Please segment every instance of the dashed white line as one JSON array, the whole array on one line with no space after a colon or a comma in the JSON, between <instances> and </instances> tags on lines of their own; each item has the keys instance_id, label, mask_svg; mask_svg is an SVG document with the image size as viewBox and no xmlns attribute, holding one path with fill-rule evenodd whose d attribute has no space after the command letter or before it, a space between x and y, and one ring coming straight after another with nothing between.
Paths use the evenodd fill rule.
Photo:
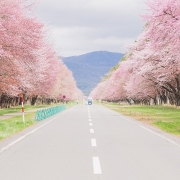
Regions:
<instances>
[{"instance_id":1,"label":"dashed white line","mask_svg":"<svg viewBox=\"0 0 180 180\"><path fill-rule=\"evenodd\" d=\"M101 167L99 159L99 157L93 157L93 170L94 174L102 174Z\"/></svg>"},{"instance_id":2,"label":"dashed white line","mask_svg":"<svg viewBox=\"0 0 180 180\"><path fill-rule=\"evenodd\" d=\"M93 147L97 146L96 139L91 139L91 143Z\"/></svg>"},{"instance_id":3,"label":"dashed white line","mask_svg":"<svg viewBox=\"0 0 180 180\"><path fill-rule=\"evenodd\" d=\"M99 159L99 157L93 157L92 162L93 160L93 173L96 174L102 174L101 167ZM91 139L91 144L94 148L95 147L97 146L96 139ZM88 110L88 112L89 122L93 121L91 120L91 116L89 111L89 107ZM94 133L94 129L90 129L90 133ZM93 126L93 124L91 123L88 124L91 126Z\"/></svg>"}]
</instances>

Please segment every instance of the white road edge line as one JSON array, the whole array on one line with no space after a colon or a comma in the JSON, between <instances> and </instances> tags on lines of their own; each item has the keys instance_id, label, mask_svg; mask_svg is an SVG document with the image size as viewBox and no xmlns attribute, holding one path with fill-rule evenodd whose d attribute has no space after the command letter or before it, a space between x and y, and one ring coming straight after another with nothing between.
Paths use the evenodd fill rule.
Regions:
<instances>
[{"instance_id":1,"label":"white road edge line","mask_svg":"<svg viewBox=\"0 0 180 180\"><path fill-rule=\"evenodd\" d=\"M91 139L91 143L93 147L96 146L97 146L96 139Z\"/></svg>"},{"instance_id":2,"label":"white road edge line","mask_svg":"<svg viewBox=\"0 0 180 180\"><path fill-rule=\"evenodd\" d=\"M178 147L180 147L180 144L178 144L175 142L157 133L141 125L139 125L140 127L152 133L153 134L154 134L162 138L163 139L164 139L169 142L177 146Z\"/></svg>"},{"instance_id":3,"label":"white road edge line","mask_svg":"<svg viewBox=\"0 0 180 180\"><path fill-rule=\"evenodd\" d=\"M136 125L140 125L139 124L127 118L122 115L120 115L121 117Z\"/></svg>"},{"instance_id":4,"label":"white road edge line","mask_svg":"<svg viewBox=\"0 0 180 180\"><path fill-rule=\"evenodd\" d=\"M172 144L180 148L180 144L177 143L171 140L170 139L163 136L158 133L155 132L145 127L144 126L137 123L127 118L122 115L119 114L121 117L129 121L130 122L131 122L136 125L137 125L142 128L152 133L153 134L158 136Z\"/></svg>"},{"instance_id":5,"label":"white road edge line","mask_svg":"<svg viewBox=\"0 0 180 180\"><path fill-rule=\"evenodd\" d=\"M90 133L94 133L94 130L92 129L90 129Z\"/></svg>"},{"instance_id":6,"label":"white road edge line","mask_svg":"<svg viewBox=\"0 0 180 180\"><path fill-rule=\"evenodd\" d=\"M93 170L94 174L102 174L101 167L99 159L99 157L93 157Z\"/></svg>"},{"instance_id":7,"label":"white road edge line","mask_svg":"<svg viewBox=\"0 0 180 180\"><path fill-rule=\"evenodd\" d=\"M21 141L27 137L35 132L45 126L53 121L55 120L53 119L55 119L59 116L57 116L53 118L47 122L40 126L36 128L30 132L24 135L16 140L12 142L6 146L2 148L1 147L0 154L7 150L13 146L17 143ZM63 112L60 114L58 115L61 115L67 112L68 111L64 112Z\"/></svg>"}]
</instances>

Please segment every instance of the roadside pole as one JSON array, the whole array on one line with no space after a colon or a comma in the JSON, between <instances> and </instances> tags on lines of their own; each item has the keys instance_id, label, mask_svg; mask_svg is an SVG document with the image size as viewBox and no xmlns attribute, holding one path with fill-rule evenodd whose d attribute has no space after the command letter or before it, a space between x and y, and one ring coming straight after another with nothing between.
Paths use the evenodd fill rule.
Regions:
<instances>
[{"instance_id":1,"label":"roadside pole","mask_svg":"<svg viewBox=\"0 0 180 180\"><path fill-rule=\"evenodd\" d=\"M63 95L64 104L66 104L66 100L65 99L67 98L65 97L67 96Z\"/></svg>"},{"instance_id":2,"label":"roadside pole","mask_svg":"<svg viewBox=\"0 0 180 180\"><path fill-rule=\"evenodd\" d=\"M23 123L25 123L24 112L24 101L23 94L21 94L20 99L22 107L22 115Z\"/></svg>"}]
</instances>

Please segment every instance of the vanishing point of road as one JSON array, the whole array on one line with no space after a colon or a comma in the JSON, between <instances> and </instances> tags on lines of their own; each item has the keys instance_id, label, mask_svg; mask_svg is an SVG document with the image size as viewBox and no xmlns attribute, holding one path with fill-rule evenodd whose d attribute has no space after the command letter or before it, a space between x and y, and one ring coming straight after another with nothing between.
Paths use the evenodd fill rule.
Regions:
<instances>
[{"instance_id":1,"label":"vanishing point of road","mask_svg":"<svg viewBox=\"0 0 180 180\"><path fill-rule=\"evenodd\" d=\"M0 142L0 180L180 180L180 138L164 132L156 128L122 115L99 105L85 105L79 104L47 119L15 135Z\"/></svg>"}]
</instances>

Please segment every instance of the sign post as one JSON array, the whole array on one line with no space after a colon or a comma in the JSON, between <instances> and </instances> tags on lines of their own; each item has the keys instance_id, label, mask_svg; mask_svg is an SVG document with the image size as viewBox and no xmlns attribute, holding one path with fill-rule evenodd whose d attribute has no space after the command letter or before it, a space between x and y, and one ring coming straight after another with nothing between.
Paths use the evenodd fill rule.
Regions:
<instances>
[{"instance_id":1,"label":"sign post","mask_svg":"<svg viewBox=\"0 0 180 180\"><path fill-rule=\"evenodd\" d=\"M23 123L25 123L24 112L24 101L23 94L20 95L20 100L22 107L22 115Z\"/></svg>"},{"instance_id":2,"label":"sign post","mask_svg":"<svg viewBox=\"0 0 180 180\"><path fill-rule=\"evenodd\" d=\"M66 103L65 98L67 97L64 95L63 94L63 98L65 105Z\"/></svg>"}]
</instances>

